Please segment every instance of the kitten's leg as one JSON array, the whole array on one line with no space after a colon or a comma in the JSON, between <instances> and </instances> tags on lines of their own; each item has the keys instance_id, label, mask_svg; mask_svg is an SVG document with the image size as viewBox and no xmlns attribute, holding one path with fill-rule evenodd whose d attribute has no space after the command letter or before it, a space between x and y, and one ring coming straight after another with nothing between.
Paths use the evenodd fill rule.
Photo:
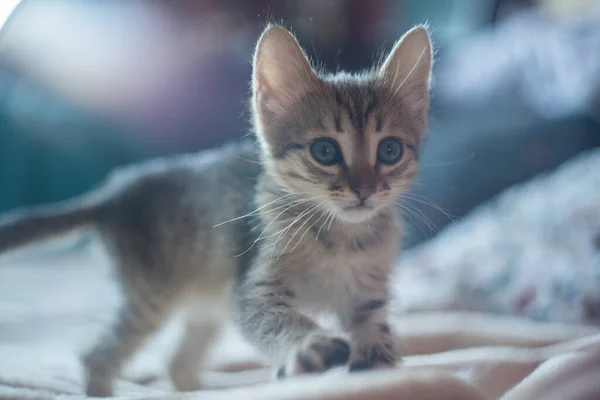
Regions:
<instances>
[{"instance_id":1,"label":"kitten's leg","mask_svg":"<svg viewBox=\"0 0 600 400\"><path fill-rule=\"evenodd\" d=\"M174 355L169 367L170 378L178 391L193 391L201 388L200 378L199 374L208 349L213 342L215 337L219 330L221 321L210 320L200 321L190 320L187 324L183 338L178 349Z\"/></svg>"},{"instance_id":2,"label":"kitten's leg","mask_svg":"<svg viewBox=\"0 0 600 400\"><path fill-rule=\"evenodd\" d=\"M360 295L361 300L349 302L350 307L340 313L342 324L350 332L354 345L353 354L350 364L350 371L370 369L393 368L398 364L399 358L395 343L388 320L387 303L387 290L373 292L371 296Z\"/></svg>"},{"instance_id":3,"label":"kitten's leg","mask_svg":"<svg viewBox=\"0 0 600 400\"><path fill-rule=\"evenodd\" d=\"M205 288L195 301L191 302L191 306L188 310L185 332L178 349L172 358L169 369L171 379L175 387L180 391L193 391L201 388L200 375L201 368L207 352L227 318L231 296L230 286L224 286L222 291L214 290L220 286L215 284L213 288Z\"/></svg>"},{"instance_id":4,"label":"kitten's leg","mask_svg":"<svg viewBox=\"0 0 600 400\"><path fill-rule=\"evenodd\" d=\"M172 303L160 302L155 297L152 301L135 301L128 299L122 308L114 325L88 353L82 358L87 375L86 395L94 397L104 397L111 396L113 391L113 382L119 373L124 363L130 358L149 336L158 330L170 314Z\"/></svg>"},{"instance_id":5,"label":"kitten's leg","mask_svg":"<svg viewBox=\"0 0 600 400\"><path fill-rule=\"evenodd\" d=\"M346 364L350 356L350 347L348 339L343 335L325 330L316 324L314 320L300 312L292 304L295 295L281 283L259 282L247 282L239 299L239 316L240 324L246 337L263 351L270 355L278 367L277 376L280 378L288 376L325 371L331 368Z\"/></svg>"}]
</instances>

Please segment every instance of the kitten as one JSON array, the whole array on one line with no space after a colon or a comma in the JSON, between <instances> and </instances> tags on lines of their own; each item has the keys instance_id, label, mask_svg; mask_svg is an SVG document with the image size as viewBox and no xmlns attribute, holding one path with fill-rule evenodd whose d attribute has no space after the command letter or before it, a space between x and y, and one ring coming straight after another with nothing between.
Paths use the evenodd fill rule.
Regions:
<instances>
[{"instance_id":1,"label":"kitten","mask_svg":"<svg viewBox=\"0 0 600 400\"><path fill-rule=\"evenodd\" d=\"M229 312L247 339L272 359L279 377L318 372L346 364L352 370L395 366L399 358L387 321L388 275L397 254L401 230L393 199L408 187L416 171L418 149L426 129L432 52L428 32L423 26L412 29L396 44L383 63L362 74L327 74L315 72L294 37L282 27L269 26L259 39L253 62L252 101L253 121L258 144L247 141L200 153L149 162L116 170L102 187L84 196L55 205L26 209L7 214L0 222L0 252L86 226L97 230L114 262L125 300L115 324L83 358L88 378L87 395L110 396L113 381L122 366L140 346L176 310L185 309L188 315L186 333L170 364L171 379L179 390L192 390L199 387L199 368L208 346ZM312 318L322 312L335 313L344 329L340 331L327 330Z\"/></svg>"}]
</instances>

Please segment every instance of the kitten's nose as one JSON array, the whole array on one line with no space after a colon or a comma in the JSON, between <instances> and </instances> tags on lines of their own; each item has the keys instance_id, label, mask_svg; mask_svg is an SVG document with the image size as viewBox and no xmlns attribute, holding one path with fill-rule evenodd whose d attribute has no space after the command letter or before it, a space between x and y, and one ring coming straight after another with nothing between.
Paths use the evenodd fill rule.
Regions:
<instances>
[{"instance_id":1,"label":"kitten's nose","mask_svg":"<svg viewBox=\"0 0 600 400\"><path fill-rule=\"evenodd\" d=\"M356 196L363 204L375 191L376 185L376 176L374 168L365 164L360 164L351 169L348 178L348 187Z\"/></svg>"},{"instance_id":2,"label":"kitten's nose","mask_svg":"<svg viewBox=\"0 0 600 400\"><path fill-rule=\"evenodd\" d=\"M357 198L363 203L374 193L374 189L370 187L361 187L359 188L354 188L353 187L352 192L356 194Z\"/></svg>"}]
</instances>

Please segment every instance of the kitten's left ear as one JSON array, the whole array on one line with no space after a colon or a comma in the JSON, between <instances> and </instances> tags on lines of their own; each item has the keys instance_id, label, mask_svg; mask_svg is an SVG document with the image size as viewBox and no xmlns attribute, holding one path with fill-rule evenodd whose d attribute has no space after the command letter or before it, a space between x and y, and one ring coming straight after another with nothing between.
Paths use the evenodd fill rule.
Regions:
<instances>
[{"instance_id":1,"label":"kitten's left ear","mask_svg":"<svg viewBox=\"0 0 600 400\"><path fill-rule=\"evenodd\" d=\"M253 61L253 80L252 85L255 109L261 118L269 116L281 117L304 95L315 88L320 83L301 47L291 33L279 26L269 26L263 33L258 42Z\"/></svg>"},{"instance_id":2,"label":"kitten's left ear","mask_svg":"<svg viewBox=\"0 0 600 400\"><path fill-rule=\"evenodd\" d=\"M418 110L427 109L429 101L429 91L432 62L432 47L429 34L425 26L417 26L409 31L397 42L377 73L391 89L393 94L407 98L411 105Z\"/></svg>"}]
</instances>

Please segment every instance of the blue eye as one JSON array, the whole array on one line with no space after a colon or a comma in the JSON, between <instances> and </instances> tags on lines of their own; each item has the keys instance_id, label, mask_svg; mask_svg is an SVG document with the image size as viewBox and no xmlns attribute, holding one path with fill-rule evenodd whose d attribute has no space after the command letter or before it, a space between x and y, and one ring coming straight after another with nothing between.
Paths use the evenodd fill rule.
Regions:
<instances>
[{"instance_id":1,"label":"blue eye","mask_svg":"<svg viewBox=\"0 0 600 400\"><path fill-rule=\"evenodd\" d=\"M324 139L317 139L311 144L310 149L311 154L316 161L321 164L328 166L336 164L342 161L342 154L340 149L338 145L335 141L331 139Z\"/></svg>"},{"instance_id":2,"label":"blue eye","mask_svg":"<svg viewBox=\"0 0 600 400\"><path fill-rule=\"evenodd\" d=\"M398 162L402 158L403 154L403 148L399 138L389 137L384 139L379 143L377 151L377 160L381 163L387 165L392 165Z\"/></svg>"}]
</instances>

